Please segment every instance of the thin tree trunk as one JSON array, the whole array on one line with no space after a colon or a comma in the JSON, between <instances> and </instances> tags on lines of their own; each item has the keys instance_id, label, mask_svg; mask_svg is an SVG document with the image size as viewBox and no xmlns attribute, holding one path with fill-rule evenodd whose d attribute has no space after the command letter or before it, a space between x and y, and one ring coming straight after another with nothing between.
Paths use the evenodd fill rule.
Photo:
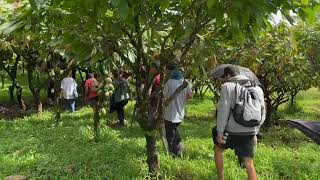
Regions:
<instances>
[{"instance_id":1,"label":"thin tree trunk","mask_svg":"<svg viewBox=\"0 0 320 180\"><path fill-rule=\"evenodd\" d=\"M150 173L152 177L157 178L160 176L160 163L158 155L158 152L156 144L156 138L155 134L151 135L145 134L146 141L147 157L147 162L149 170L149 174Z\"/></svg>"},{"instance_id":2,"label":"thin tree trunk","mask_svg":"<svg viewBox=\"0 0 320 180\"><path fill-rule=\"evenodd\" d=\"M166 153L169 154L169 149L165 133L163 130L165 129L162 127L164 125L160 125L159 130L159 132L163 146Z\"/></svg>"},{"instance_id":3,"label":"thin tree trunk","mask_svg":"<svg viewBox=\"0 0 320 180\"><path fill-rule=\"evenodd\" d=\"M9 76L10 74L10 77L12 84L9 88L10 101L13 105L14 101L14 91L16 84L16 79L17 71L18 63L21 57L19 56L21 55L17 55L14 66L11 68L10 72Z\"/></svg>"},{"instance_id":4,"label":"thin tree trunk","mask_svg":"<svg viewBox=\"0 0 320 180\"><path fill-rule=\"evenodd\" d=\"M100 118L99 113L100 109L98 105L96 105L93 107L94 117L94 137L96 142L100 140Z\"/></svg>"},{"instance_id":5,"label":"thin tree trunk","mask_svg":"<svg viewBox=\"0 0 320 180\"><path fill-rule=\"evenodd\" d=\"M61 120L61 110L60 97L58 96L55 100L54 106L55 108L54 107L55 111L55 124L58 124Z\"/></svg>"},{"instance_id":6,"label":"thin tree trunk","mask_svg":"<svg viewBox=\"0 0 320 180\"><path fill-rule=\"evenodd\" d=\"M37 109L38 114L41 114L43 111L42 103L40 99L40 95L38 95L38 99L36 99L36 103Z\"/></svg>"},{"instance_id":7,"label":"thin tree trunk","mask_svg":"<svg viewBox=\"0 0 320 180\"><path fill-rule=\"evenodd\" d=\"M55 104L54 102L55 116L55 123L58 124L61 120L61 97L60 95L61 91L60 87L60 83L56 78L54 81L54 93L55 101L54 99Z\"/></svg>"},{"instance_id":8,"label":"thin tree trunk","mask_svg":"<svg viewBox=\"0 0 320 180\"><path fill-rule=\"evenodd\" d=\"M73 68L72 69L72 73L71 71L72 75L72 78L76 79L76 74L77 68L75 67Z\"/></svg>"},{"instance_id":9,"label":"thin tree trunk","mask_svg":"<svg viewBox=\"0 0 320 180\"><path fill-rule=\"evenodd\" d=\"M3 90L4 86L5 81L4 83L5 74L1 74L0 77L1 75L1 87Z\"/></svg>"},{"instance_id":10,"label":"thin tree trunk","mask_svg":"<svg viewBox=\"0 0 320 180\"><path fill-rule=\"evenodd\" d=\"M22 87L18 85L16 87L16 95L19 105L22 110L26 111L26 106L22 97Z\"/></svg>"},{"instance_id":11,"label":"thin tree trunk","mask_svg":"<svg viewBox=\"0 0 320 180\"><path fill-rule=\"evenodd\" d=\"M14 104L14 89L16 88L14 88L16 84L15 80L13 83L12 81L12 84L9 88L10 103L13 104Z\"/></svg>"},{"instance_id":12,"label":"thin tree trunk","mask_svg":"<svg viewBox=\"0 0 320 180\"><path fill-rule=\"evenodd\" d=\"M28 80L29 84L29 88L33 96L35 104L37 109L37 113L40 115L42 112L42 104L40 98L40 86L39 84L37 88L36 88L33 83L34 76L33 75L33 71L35 67L34 68L33 62L32 64L28 64L27 67Z\"/></svg>"}]
</instances>

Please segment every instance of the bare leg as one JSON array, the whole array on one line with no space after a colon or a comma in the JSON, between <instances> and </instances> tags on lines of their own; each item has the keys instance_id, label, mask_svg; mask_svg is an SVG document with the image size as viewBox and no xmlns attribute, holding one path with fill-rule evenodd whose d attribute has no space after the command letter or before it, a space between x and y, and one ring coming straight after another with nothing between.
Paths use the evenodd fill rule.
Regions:
<instances>
[{"instance_id":1,"label":"bare leg","mask_svg":"<svg viewBox=\"0 0 320 180\"><path fill-rule=\"evenodd\" d=\"M249 180L257 180L257 176L253 161L253 159L249 157L242 158L244 159L244 165L247 171L248 177Z\"/></svg>"},{"instance_id":2,"label":"bare leg","mask_svg":"<svg viewBox=\"0 0 320 180\"><path fill-rule=\"evenodd\" d=\"M222 180L224 179L223 172L224 174L223 159L223 149L216 145L214 145L214 157L215 163L218 179L218 180Z\"/></svg>"},{"instance_id":3,"label":"bare leg","mask_svg":"<svg viewBox=\"0 0 320 180\"><path fill-rule=\"evenodd\" d=\"M252 139L252 141L255 147L258 143L258 140L256 134Z\"/></svg>"}]
</instances>

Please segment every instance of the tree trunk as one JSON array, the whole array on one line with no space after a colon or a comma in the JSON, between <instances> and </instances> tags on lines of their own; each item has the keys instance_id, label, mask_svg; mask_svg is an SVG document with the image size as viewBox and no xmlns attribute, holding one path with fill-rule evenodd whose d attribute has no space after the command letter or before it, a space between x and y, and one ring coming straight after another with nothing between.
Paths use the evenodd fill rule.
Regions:
<instances>
[{"instance_id":1,"label":"tree trunk","mask_svg":"<svg viewBox=\"0 0 320 180\"><path fill-rule=\"evenodd\" d=\"M25 63L26 62L22 61L22 74L25 75Z\"/></svg>"},{"instance_id":2,"label":"tree trunk","mask_svg":"<svg viewBox=\"0 0 320 180\"><path fill-rule=\"evenodd\" d=\"M165 132L163 125L160 125L159 130L159 135L160 135L163 146L166 153L169 154L169 149L165 133L164 130Z\"/></svg>"},{"instance_id":3,"label":"tree trunk","mask_svg":"<svg viewBox=\"0 0 320 180\"><path fill-rule=\"evenodd\" d=\"M60 95L61 91L60 86L60 82L57 77L56 79L55 77L53 85L54 90L53 97L54 95L54 100L55 104L54 102L55 116L55 123L58 124L60 122L61 118L61 97Z\"/></svg>"},{"instance_id":4,"label":"tree trunk","mask_svg":"<svg viewBox=\"0 0 320 180\"><path fill-rule=\"evenodd\" d=\"M3 90L4 86L5 81L4 83L5 74L1 74L0 77L1 75L1 87Z\"/></svg>"},{"instance_id":5,"label":"tree trunk","mask_svg":"<svg viewBox=\"0 0 320 180\"><path fill-rule=\"evenodd\" d=\"M266 100L268 101L266 101L267 108L266 119L264 123L266 127L270 127L271 125L275 124L278 119L277 115L278 105L276 105L272 106L271 101Z\"/></svg>"},{"instance_id":6,"label":"tree trunk","mask_svg":"<svg viewBox=\"0 0 320 180\"><path fill-rule=\"evenodd\" d=\"M22 97L22 87L18 85L16 87L16 95L19 105L22 110L26 111L26 106Z\"/></svg>"},{"instance_id":7,"label":"tree trunk","mask_svg":"<svg viewBox=\"0 0 320 180\"><path fill-rule=\"evenodd\" d=\"M266 102L267 107L266 116L265 123L264 121L265 126L270 127L272 124L272 115L274 110L273 109L270 103Z\"/></svg>"},{"instance_id":8,"label":"tree trunk","mask_svg":"<svg viewBox=\"0 0 320 180\"><path fill-rule=\"evenodd\" d=\"M72 73L71 71L72 75L72 78L76 79L76 72L77 70L76 65L73 69L72 67Z\"/></svg>"},{"instance_id":9,"label":"tree trunk","mask_svg":"<svg viewBox=\"0 0 320 180\"><path fill-rule=\"evenodd\" d=\"M10 101L13 105L14 101L14 91L16 84L16 79L17 71L18 63L20 59L21 56L19 55L17 55L14 66L11 68L10 72L9 76L10 74L10 77L12 84L9 88Z\"/></svg>"},{"instance_id":10,"label":"tree trunk","mask_svg":"<svg viewBox=\"0 0 320 180\"><path fill-rule=\"evenodd\" d=\"M40 95L38 95L36 100L35 103L36 101L37 113L40 114L43 112L42 103L40 99Z\"/></svg>"},{"instance_id":11,"label":"tree trunk","mask_svg":"<svg viewBox=\"0 0 320 180\"><path fill-rule=\"evenodd\" d=\"M94 137L96 142L99 141L100 137L100 118L99 113L100 109L98 105L96 105L93 107L94 117Z\"/></svg>"},{"instance_id":12,"label":"tree trunk","mask_svg":"<svg viewBox=\"0 0 320 180\"><path fill-rule=\"evenodd\" d=\"M149 170L150 175L153 177L158 178L160 175L160 164L159 160L157 147L156 144L156 138L155 134L151 135L145 134L146 141L147 157L147 162Z\"/></svg>"},{"instance_id":13,"label":"tree trunk","mask_svg":"<svg viewBox=\"0 0 320 180\"><path fill-rule=\"evenodd\" d=\"M35 67L34 68L33 64L28 64L27 66L27 70L28 78L29 88L33 96L35 104L37 109L37 113L40 115L42 112L42 104L40 98L40 86L38 83L38 87L35 87L33 81L34 77L33 75L33 71Z\"/></svg>"},{"instance_id":14,"label":"tree trunk","mask_svg":"<svg viewBox=\"0 0 320 180\"><path fill-rule=\"evenodd\" d=\"M54 106L55 108L54 107L55 111L55 123L58 124L61 120L61 110L60 97L58 96L55 100Z\"/></svg>"},{"instance_id":15,"label":"tree trunk","mask_svg":"<svg viewBox=\"0 0 320 180\"><path fill-rule=\"evenodd\" d=\"M9 88L10 103L13 104L14 104L14 89L16 88L14 88L16 84L15 82L12 82L12 84Z\"/></svg>"}]
</instances>

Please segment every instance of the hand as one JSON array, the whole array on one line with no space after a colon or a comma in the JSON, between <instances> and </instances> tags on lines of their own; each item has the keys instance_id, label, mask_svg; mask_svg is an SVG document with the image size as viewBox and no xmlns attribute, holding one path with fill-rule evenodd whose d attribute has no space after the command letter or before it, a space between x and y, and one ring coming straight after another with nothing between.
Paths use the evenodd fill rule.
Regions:
<instances>
[{"instance_id":1,"label":"hand","mask_svg":"<svg viewBox=\"0 0 320 180\"><path fill-rule=\"evenodd\" d=\"M183 83L187 85L189 85L190 81L189 83L189 80L186 79L185 78Z\"/></svg>"},{"instance_id":2,"label":"hand","mask_svg":"<svg viewBox=\"0 0 320 180\"><path fill-rule=\"evenodd\" d=\"M217 135L217 142L220 144L225 144L226 142L223 138L223 136L219 135Z\"/></svg>"}]
</instances>

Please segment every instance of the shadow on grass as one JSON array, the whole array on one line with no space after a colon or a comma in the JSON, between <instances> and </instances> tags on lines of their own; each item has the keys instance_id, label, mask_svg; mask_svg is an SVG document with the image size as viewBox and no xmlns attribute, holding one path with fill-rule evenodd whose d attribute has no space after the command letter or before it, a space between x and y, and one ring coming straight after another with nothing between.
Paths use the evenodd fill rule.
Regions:
<instances>
[{"instance_id":1,"label":"shadow on grass","mask_svg":"<svg viewBox=\"0 0 320 180\"><path fill-rule=\"evenodd\" d=\"M13 120L17 118L22 118L26 116L31 116L37 113L36 111L32 109L28 109L25 111L20 108L19 105L13 104L13 105L9 103L0 103L0 119L9 121Z\"/></svg>"}]
</instances>

